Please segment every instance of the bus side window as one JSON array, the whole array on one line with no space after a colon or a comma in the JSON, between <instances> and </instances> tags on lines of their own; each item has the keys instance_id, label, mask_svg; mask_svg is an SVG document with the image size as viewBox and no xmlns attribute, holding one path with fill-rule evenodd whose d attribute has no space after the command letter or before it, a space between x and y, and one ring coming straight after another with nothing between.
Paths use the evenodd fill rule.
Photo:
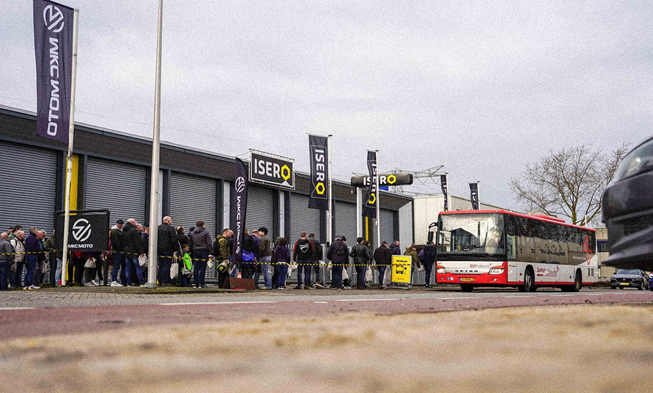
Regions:
<instances>
[{"instance_id":1,"label":"bus side window","mask_svg":"<svg viewBox=\"0 0 653 393\"><path fill-rule=\"evenodd\" d=\"M508 260L515 260L516 258L516 237L514 236L507 235L507 252Z\"/></svg>"}]
</instances>

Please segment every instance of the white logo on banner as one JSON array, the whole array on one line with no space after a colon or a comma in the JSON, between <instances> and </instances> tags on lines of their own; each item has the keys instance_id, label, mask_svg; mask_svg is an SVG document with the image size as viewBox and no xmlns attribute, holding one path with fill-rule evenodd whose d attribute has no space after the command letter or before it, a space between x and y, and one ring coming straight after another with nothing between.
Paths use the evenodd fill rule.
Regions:
<instances>
[{"instance_id":1,"label":"white logo on banner","mask_svg":"<svg viewBox=\"0 0 653 393\"><path fill-rule=\"evenodd\" d=\"M55 33L61 32L64 26L64 18L63 14L59 8L55 6L51 5L47 5L44 9L43 16L45 24L49 29Z\"/></svg>"},{"instance_id":2,"label":"white logo on banner","mask_svg":"<svg viewBox=\"0 0 653 393\"><path fill-rule=\"evenodd\" d=\"M80 218L73 224L72 229L72 234L74 239L79 242L83 242L89 238L91 234L91 225L87 219Z\"/></svg>"},{"instance_id":3,"label":"white logo on banner","mask_svg":"<svg viewBox=\"0 0 653 393\"><path fill-rule=\"evenodd\" d=\"M235 189L237 193L239 193L243 192L245 185L245 181L243 177L241 176L236 179L235 185Z\"/></svg>"}]
</instances>

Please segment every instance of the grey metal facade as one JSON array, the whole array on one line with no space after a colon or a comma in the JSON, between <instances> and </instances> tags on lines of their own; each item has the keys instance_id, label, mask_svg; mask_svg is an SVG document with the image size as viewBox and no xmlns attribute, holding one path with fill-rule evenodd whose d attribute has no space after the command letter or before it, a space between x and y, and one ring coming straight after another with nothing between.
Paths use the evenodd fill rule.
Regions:
<instances>
[{"instance_id":1,"label":"grey metal facade","mask_svg":"<svg viewBox=\"0 0 653 393\"><path fill-rule=\"evenodd\" d=\"M334 236L341 235L347 237L347 242L350 247L356 243L357 231L356 221L357 217L355 204L337 201L335 204L334 220L335 218L335 231Z\"/></svg>"},{"instance_id":2,"label":"grey metal facade","mask_svg":"<svg viewBox=\"0 0 653 393\"><path fill-rule=\"evenodd\" d=\"M266 227L270 231L274 224L273 213L273 189L267 188L251 184L250 182L248 190L246 220L246 228L250 230L257 229L261 227Z\"/></svg>"},{"instance_id":3,"label":"grey metal facade","mask_svg":"<svg viewBox=\"0 0 653 393\"><path fill-rule=\"evenodd\" d=\"M290 221L291 233L288 234L289 238L294 240L299 239L300 232L306 232L307 234L314 233L319 240L321 234L320 225L320 211L315 209L308 209L308 196L292 193L291 198Z\"/></svg>"},{"instance_id":4,"label":"grey metal facade","mask_svg":"<svg viewBox=\"0 0 653 393\"><path fill-rule=\"evenodd\" d=\"M195 226L197 221L201 220L205 222L205 227L214 239L218 234L219 226L216 221L216 212L218 208L217 199L217 187L216 180L208 178L190 175L176 172L172 172L170 178L170 192L169 196L170 206L170 215L175 227L182 225L188 234L190 228Z\"/></svg>"}]
</instances>

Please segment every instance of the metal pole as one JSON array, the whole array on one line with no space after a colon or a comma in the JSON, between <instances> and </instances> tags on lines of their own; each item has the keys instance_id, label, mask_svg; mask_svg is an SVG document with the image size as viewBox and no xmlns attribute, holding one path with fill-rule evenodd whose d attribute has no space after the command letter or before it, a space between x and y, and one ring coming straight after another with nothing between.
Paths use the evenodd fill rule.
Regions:
<instances>
[{"instance_id":1,"label":"metal pole","mask_svg":"<svg viewBox=\"0 0 653 393\"><path fill-rule=\"evenodd\" d=\"M477 181L477 197L478 209L481 210L480 193L480 181Z\"/></svg>"},{"instance_id":2,"label":"metal pole","mask_svg":"<svg viewBox=\"0 0 653 393\"><path fill-rule=\"evenodd\" d=\"M381 246L380 220L380 184L379 179L380 181L379 172L380 174L379 167L379 152L380 151L376 150L376 206L376 215L377 243L377 247ZM395 239L389 239L392 241Z\"/></svg>"},{"instance_id":3,"label":"metal pole","mask_svg":"<svg viewBox=\"0 0 653 393\"><path fill-rule=\"evenodd\" d=\"M357 233L357 237L363 237L362 220L362 196L361 189L360 187L356 187L356 211Z\"/></svg>"},{"instance_id":4,"label":"metal pole","mask_svg":"<svg viewBox=\"0 0 653 393\"><path fill-rule=\"evenodd\" d=\"M155 84L155 105L152 156L150 199L150 231L148 252L149 258L148 281L147 286L150 288L156 288L157 284L157 276L158 216L158 207L160 202L159 185L160 123L161 89L161 61L163 0L159 0L157 44L156 79Z\"/></svg>"},{"instance_id":5,"label":"metal pole","mask_svg":"<svg viewBox=\"0 0 653 393\"><path fill-rule=\"evenodd\" d=\"M62 285L66 285L68 254L68 247L70 219L70 204L72 177L73 149L74 137L74 119L75 101L76 81L78 37L78 21L79 9L74 9L73 30L72 76L71 81L71 99L69 125L69 140L67 158L67 170L65 196L65 208L63 236L62 265Z\"/></svg>"},{"instance_id":6,"label":"metal pole","mask_svg":"<svg viewBox=\"0 0 653 393\"><path fill-rule=\"evenodd\" d=\"M327 223L327 243L331 243L333 241L332 226L332 164L332 135L328 135L328 185L329 191L328 200Z\"/></svg>"}]
</instances>

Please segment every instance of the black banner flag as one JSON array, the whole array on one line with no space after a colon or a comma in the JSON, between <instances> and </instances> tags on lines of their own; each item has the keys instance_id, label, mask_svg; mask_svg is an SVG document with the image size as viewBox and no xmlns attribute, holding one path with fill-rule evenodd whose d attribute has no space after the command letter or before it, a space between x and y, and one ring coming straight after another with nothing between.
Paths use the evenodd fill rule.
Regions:
<instances>
[{"instance_id":1,"label":"black banner flag","mask_svg":"<svg viewBox=\"0 0 653 393\"><path fill-rule=\"evenodd\" d=\"M73 28L74 10L66 6L46 0L33 0L34 39L35 47L37 81L37 116L36 135L68 144L70 115L73 49Z\"/></svg>"},{"instance_id":2,"label":"black banner flag","mask_svg":"<svg viewBox=\"0 0 653 393\"><path fill-rule=\"evenodd\" d=\"M328 165L329 158L328 155L328 138L325 137L309 135L310 158L311 172L311 189L308 207L313 209L328 210L328 202L330 197Z\"/></svg>"},{"instance_id":3,"label":"black banner flag","mask_svg":"<svg viewBox=\"0 0 653 393\"><path fill-rule=\"evenodd\" d=\"M370 180L367 196L365 203L363 207L363 216L372 218L376 218L377 190L377 157L375 151L368 151L367 156L367 162Z\"/></svg>"},{"instance_id":4,"label":"black banner flag","mask_svg":"<svg viewBox=\"0 0 653 393\"><path fill-rule=\"evenodd\" d=\"M446 175L442 175L440 176L441 180L441 188L443 193L444 199L443 211L449 211L448 196L448 190L447 177Z\"/></svg>"},{"instance_id":5,"label":"black banner flag","mask_svg":"<svg viewBox=\"0 0 653 393\"><path fill-rule=\"evenodd\" d=\"M245 226L248 188L248 175L246 167L242 160L236 158L235 173L235 180L232 187L231 194L230 211L231 209L230 222L231 228L234 233L233 249L232 250L233 261L240 262L242 253L242 244Z\"/></svg>"},{"instance_id":6,"label":"black banner flag","mask_svg":"<svg viewBox=\"0 0 653 393\"><path fill-rule=\"evenodd\" d=\"M478 189L478 183L469 183L470 189L470 198L472 206L472 210L479 210Z\"/></svg>"}]
</instances>

